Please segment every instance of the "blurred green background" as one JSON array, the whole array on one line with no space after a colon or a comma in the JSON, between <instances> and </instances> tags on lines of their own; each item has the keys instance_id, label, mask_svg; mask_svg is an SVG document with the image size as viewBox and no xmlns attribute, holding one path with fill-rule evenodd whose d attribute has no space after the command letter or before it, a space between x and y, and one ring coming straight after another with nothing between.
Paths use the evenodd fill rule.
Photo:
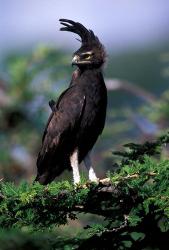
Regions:
<instances>
[{"instance_id":1,"label":"blurred green background","mask_svg":"<svg viewBox=\"0 0 169 250\"><path fill-rule=\"evenodd\" d=\"M169 123L169 93L168 89L169 77L169 18L167 14L169 9L169 3L163 0L159 1L114 1L86 1L84 5L75 0L62 2L50 1L24 1L18 0L0 2L2 21L0 28L1 41L0 46L0 166L0 179L17 183L24 178L31 182L36 172L36 159L40 147L43 130L51 111L48 105L50 99L56 100L59 95L69 84L73 69L71 65L71 55L79 46L74 34L58 32L59 26L58 19L62 17L81 22L96 33L106 48L108 57L104 73L108 91L108 106L106 126L93 151L92 158L98 177L104 178L107 170L113 170L115 160L112 156L112 151L121 149L123 144L131 141L140 142L153 138L167 130ZM72 179L71 173L66 172L58 179ZM85 168L81 166L82 175L86 176Z\"/></svg>"}]
</instances>

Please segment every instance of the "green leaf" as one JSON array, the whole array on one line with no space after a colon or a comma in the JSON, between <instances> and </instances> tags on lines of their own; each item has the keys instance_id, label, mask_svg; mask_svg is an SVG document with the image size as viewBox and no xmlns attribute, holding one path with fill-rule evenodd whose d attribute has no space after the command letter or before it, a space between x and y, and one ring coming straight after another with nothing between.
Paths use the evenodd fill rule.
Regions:
<instances>
[{"instance_id":1,"label":"green leaf","mask_svg":"<svg viewBox=\"0 0 169 250\"><path fill-rule=\"evenodd\" d=\"M165 232L169 231L169 218L163 217L158 221L158 227L160 228L161 232Z\"/></svg>"},{"instance_id":2,"label":"green leaf","mask_svg":"<svg viewBox=\"0 0 169 250\"><path fill-rule=\"evenodd\" d=\"M124 247L129 248L131 248L133 243L131 242L133 241L122 241L122 245L123 243Z\"/></svg>"},{"instance_id":3,"label":"green leaf","mask_svg":"<svg viewBox=\"0 0 169 250\"><path fill-rule=\"evenodd\" d=\"M144 239L145 238L145 234L141 232L133 232L129 235L131 235L131 237L134 241L138 241L139 240L140 241Z\"/></svg>"}]
</instances>

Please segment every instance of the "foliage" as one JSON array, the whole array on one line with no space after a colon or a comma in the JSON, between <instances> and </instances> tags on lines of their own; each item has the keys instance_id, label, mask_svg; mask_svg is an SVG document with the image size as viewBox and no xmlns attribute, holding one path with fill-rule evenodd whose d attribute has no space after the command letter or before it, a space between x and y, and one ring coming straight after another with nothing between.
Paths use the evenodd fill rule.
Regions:
<instances>
[{"instance_id":1,"label":"foliage","mask_svg":"<svg viewBox=\"0 0 169 250\"><path fill-rule=\"evenodd\" d=\"M54 232L55 227L68 223L69 219L73 220L76 219L79 213L90 213L103 216L105 223L92 226L88 225L81 234L76 236L76 240L70 239L69 244L65 238L64 246L71 247L67 249L129 249L144 249L151 248L162 249L161 241L168 243L169 239L169 160L159 160L148 157L148 149L143 154L141 161L139 152L138 159L129 158L127 162L123 161L119 169L114 173L109 173L109 177L98 184L88 183L75 187L66 181L64 182L52 183L46 186L42 186L36 182L34 185L23 183L16 187L14 184L0 182L1 191L0 196L1 201L0 212L0 224L1 228L6 229L17 228L29 232L50 230ZM164 143L168 141L168 134L159 138L153 145L159 146L159 142ZM50 249L58 249L60 248L54 247ZM25 236L31 239L32 236ZM111 248L107 247L111 245Z\"/></svg>"},{"instance_id":2,"label":"foliage","mask_svg":"<svg viewBox=\"0 0 169 250\"><path fill-rule=\"evenodd\" d=\"M147 141L142 144L130 143L124 145L125 149L126 149L125 152L114 151L113 154L115 155L122 156L123 158L123 162L126 162L132 160L136 160L143 161L144 156L146 155L150 156L159 155L161 154L161 146L166 144L169 143L169 132L164 135L160 136L156 141L152 142Z\"/></svg>"}]
</instances>

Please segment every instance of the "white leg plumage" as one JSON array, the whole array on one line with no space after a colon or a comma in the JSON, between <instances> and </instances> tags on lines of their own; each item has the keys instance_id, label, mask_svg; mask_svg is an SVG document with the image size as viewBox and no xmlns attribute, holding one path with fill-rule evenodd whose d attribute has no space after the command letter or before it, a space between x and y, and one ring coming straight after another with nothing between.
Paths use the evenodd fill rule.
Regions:
<instances>
[{"instance_id":1,"label":"white leg plumage","mask_svg":"<svg viewBox=\"0 0 169 250\"><path fill-rule=\"evenodd\" d=\"M92 165L89 153L88 153L84 160L84 163L89 173L89 180L93 182L98 182L99 180L96 176L96 175L92 166Z\"/></svg>"},{"instance_id":2,"label":"white leg plumage","mask_svg":"<svg viewBox=\"0 0 169 250\"><path fill-rule=\"evenodd\" d=\"M73 153L70 158L70 161L73 172L73 180L75 185L79 183L80 181L79 167L78 156L78 150L76 149Z\"/></svg>"}]
</instances>

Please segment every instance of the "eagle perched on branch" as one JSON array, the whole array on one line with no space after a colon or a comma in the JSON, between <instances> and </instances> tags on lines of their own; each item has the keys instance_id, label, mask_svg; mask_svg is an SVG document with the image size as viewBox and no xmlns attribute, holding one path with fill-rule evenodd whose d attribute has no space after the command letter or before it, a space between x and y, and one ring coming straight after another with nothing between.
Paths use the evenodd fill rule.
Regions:
<instances>
[{"instance_id":1,"label":"eagle perched on branch","mask_svg":"<svg viewBox=\"0 0 169 250\"><path fill-rule=\"evenodd\" d=\"M49 102L52 112L47 123L42 140L42 146L37 159L37 176L35 180L45 185L51 182L54 178L62 173L66 169L73 169L73 174L74 184L80 183L79 165L83 160L89 172L89 180L97 182L98 181L91 163L90 156L90 152L94 145L98 137L102 132L105 122L107 102L107 92L102 73L102 66L105 61L105 52L103 46L95 35L92 30L88 30L80 23L65 19L60 19L61 24L64 26L59 30L72 32L79 35L81 39L81 47L73 54L72 65L76 65L77 69L73 73L69 87L61 94L57 102L51 101Z\"/></svg>"}]
</instances>

